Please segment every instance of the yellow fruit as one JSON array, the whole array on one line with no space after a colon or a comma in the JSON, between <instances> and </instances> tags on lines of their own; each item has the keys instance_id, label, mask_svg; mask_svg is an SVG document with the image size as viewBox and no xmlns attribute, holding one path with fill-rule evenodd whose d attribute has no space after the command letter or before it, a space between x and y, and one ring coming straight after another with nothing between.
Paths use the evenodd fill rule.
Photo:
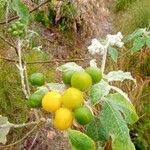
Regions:
<instances>
[{"instance_id":1,"label":"yellow fruit","mask_svg":"<svg viewBox=\"0 0 150 150\"><path fill-rule=\"evenodd\" d=\"M66 107L70 109L74 109L82 105L83 101L84 101L83 94L81 91L75 88L69 88L63 93L62 98L62 102L65 108Z\"/></svg>"},{"instance_id":2,"label":"yellow fruit","mask_svg":"<svg viewBox=\"0 0 150 150\"><path fill-rule=\"evenodd\" d=\"M60 108L62 100L61 98L61 94L57 92L53 91L52 91L50 92L49 92L43 97L42 102L42 108L47 111L50 112L54 112L58 109Z\"/></svg>"},{"instance_id":3,"label":"yellow fruit","mask_svg":"<svg viewBox=\"0 0 150 150\"><path fill-rule=\"evenodd\" d=\"M91 87L90 86L92 85L92 80L91 76L87 73L83 71L79 71L81 72L77 72L72 75L71 82L72 87L76 88L82 91L83 91L87 89Z\"/></svg>"},{"instance_id":4,"label":"yellow fruit","mask_svg":"<svg viewBox=\"0 0 150 150\"><path fill-rule=\"evenodd\" d=\"M53 122L54 127L60 130L65 130L71 127L71 126L73 122L73 117L74 119L73 114L74 113L70 110L66 108L59 108L55 113L54 119Z\"/></svg>"}]
</instances>

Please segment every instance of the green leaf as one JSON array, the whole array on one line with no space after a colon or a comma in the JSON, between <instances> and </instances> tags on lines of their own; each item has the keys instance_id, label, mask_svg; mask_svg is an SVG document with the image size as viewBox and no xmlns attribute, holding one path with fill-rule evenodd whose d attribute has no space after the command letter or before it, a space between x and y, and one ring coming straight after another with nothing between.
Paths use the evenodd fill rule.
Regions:
<instances>
[{"instance_id":1,"label":"green leaf","mask_svg":"<svg viewBox=\"0 0 150 150\"><path fill-rule=\"evenodd\" d=\"M140 28L142 29L138 29L136 30L132 33L127 36L124 41L126 44L129 40L130 41L134 39L142 36L145 30L146 29Z\"/></svg>"},{"instance_id":2,"label":"green leaf","mask_svg":"<svg viewBox=\"0 0 150 150\"><path fill-rule=\"evenodd\" d=\"M139 37L135 39L133 43L133 47L131 48L131 52L134 53L140 50L145 44L145 39L141 37Z\"/></svg>"},{"instance_id":3,"label":"green leaf","mask_svg":"<svg viewBox=\"0 0 150 150\"><path fill-rule=\"evenodd\" d=\"M108 83L103 80L100 81L100 82L92 86L92 87L90 91L90 100L93 105L95 105L100 99L109 94L110 89L110 85Z\"/></svg>"},{"instance_id":4,"label":"green leaf","mask_svg":"<svg viewBox=\"0 0 150 150\"><path fill-rule=\"evenodd\" d=\"M114 86L110 86L111 89L117 92L121 95L127 100L131 103L131 102L127 94L128 93L126 93L119 88Z\"/></svg>"},{"instance_id":5,"label":"green leaf","mask_svg":"<svg viewBox=\"0 0 150 150\"><path fill-rule=\"evenodd\" d=\"M88 124L86 130L86 134L90 137L95 141L105 141L109 140L109 136L107 132L106 132L104 127L102 125L100 121L100 119L95 117L92 122Z\"/></svg>"},{"instance_id":6,"label":"green leaf","mask_svg":"<svg viewBox=\"0 0 150 150\"><path fill-rule=\"evenodd\" d=\"M135 82L136 84L136 81L132 76L130 72L124 72L121 70L117 70L119 71L115 71L109 72L106 76L106 77L108 81L108 82L117 81L121 81L121 82L125 80L131 80Z\"/></svg>"},{"instance_id":7,"label":"green leaf","mask_svg":"<svg viewBox=\"0 0 150 150\"><path fill-rule=\"evenodd\" d=\"M6 144L7 140L7 138L6 137L9 132L10 128L11 127L6 127L8 128L0 128L0 143L5 144ZM6 117L4 117L0 115L0 126L4 125L8 123L8 118Z\"/></svg>"},{"instance_id":8,"label":"green leaf","mask_svg":"<svg viewBox=\"0 0 150 150\"><path fill-rule=\"evenodd\" d=\"M124 117L126 118L124 119L128 122L127 123L131 124L135 123L138 119L138 116L133 105L133 104L126 100L123 96L118 93L114 93L116 94L111 94L107 96L107 100L112 102L114 106L117 109L122 112Z\"/></svg>"},{"instance_id":9,"label":"green leaf","mask_svg":"<svg viewBox=\"0 0 150 150\"><path fill-rule=\"evenodd\" d=\"M148 38L146 40L146 44L148 47L149 49L150 47L150 36L148 36Z\"/></svg>"},{"instance_id":10,"label":"green leaf","mask_svg":"<svg viewBox=\"0 0 150 150\"><path fill-rule=\"evenodd\" d=\"M64 91L66 86L64 85L66 84L54 83L47 83L46 86L48 89L49 90L60 92L63 92Z\"/></svg>"},{"instance_id":11,"label":"green leaf","mask_svg":"<svg viewBox=\"0 0 150 150\"><path fill-rule=\"evenodd\" d=\"M29 18L29 11L27 7L22 1L23 0L13 0L12 4L12 8L17 12L17 14L21 20L22 21L24 22L22 23L28 24Z\"/></svg>"},{"instance_id":12,"label":"green leaf","mask_svg":"<svg viewBox=\"0 0 150 150\"><path fill-rule=\"evenodd\" d=\"M69 140L71 144L73 150L96 150L96 146L94 141L85 134L82 133L82 132L75 130L69 130L68 134L69 136Z\"/></svg>"},{"instance_id":13,"label":"green leaf","mask_svg":"<svg viewBox=\"0 0 150 150\"><path fill-rule=\"evenodd\" d=\"M40 86L42 87L38 87L36 92L34 93L38 93L45 94L49 92L48 88L44 86Z\"/></svg>"},{"instance_id":14,"label":"green leaf","mask_svg":"<svg viewBox=\"0 0 150 150\"><path fill-rule=\"evenodd\" d=\"M129 150L135 150L135 149L131 141L130 135L129 134L129 130L126 123L121 114L114 106L113 102L109 101L106 99L103 104L103 109L100 115L100 119L103 126L107 132L108 132L112 139L112 144L113 150L124 150L127 144L129 145L127 146L132 148ZM118 140L116 145L116 139L120 139Z\"/></svg>"},{"instance_id":15,"label":"green leaf","mask_svg":"<svg viewBox=\"0 0 150 150\"><path fill-rule=\"evenodd\" d=\"M62 71L60 72L74 71L84 71L84 69L80 66L77 64L73 62L68 62L70 63L67 63L58 67L57 70Z\"/></svg>"},{"instance_id":16,"label":"green leaf","mask_svg":"<svg viewBox=\"0 0 150 150\"><path fill-rule=\"evenodd\" d=\"M118 54L118 53L117 49L113 48L114 47L109 47L108 50L108 52L113 60L116 62L117 62Z\"/></svg>"},{"instance_id":17,"label":"green leaf","mask_svg":"<svg viewBox=\"0 0 150 150\"><path fill-rule=\"evenodd\" d=\"M118 138L112 138L112 143L113 143L112 145L112 149L115 150L135 150L135 146L134 145L131 141L132 140L127 141L126 144L126 145Z\"/></svg>"}]
</instances>

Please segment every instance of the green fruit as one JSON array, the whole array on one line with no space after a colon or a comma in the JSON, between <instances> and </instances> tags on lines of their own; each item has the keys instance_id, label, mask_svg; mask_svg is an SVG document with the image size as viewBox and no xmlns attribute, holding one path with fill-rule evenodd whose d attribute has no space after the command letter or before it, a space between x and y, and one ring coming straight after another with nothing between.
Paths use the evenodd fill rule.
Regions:
<instances>
[{"instance_id":1,"label":"green fruit","mask_svg":"<svg viewBox=\"0 0 150 150\"><path fill-rule=\"evenodd\" d=\"M100 69L95 67L89 67L84 70L91 76L93 84L98 83L102 78L102 73Z\"/></svg>"},{"instance_id":2,"label":"green fruit","mask_svg":"<svg viewBox=\"0 0 150 150\"><path fill-rule=\"evenodd\" d=\"M10 27L8 30L9 33L13 31L12 27L11 29Z\"/></svg>"},{"instance_id":3,"label":"green fruit","mask_svg":"<svg viewBox=\"0 0 150 150\"><path fill-rule=\"evenodd\" d=\"M20 36L21 35L23 34L23 31L21 30L18 31Z\"/></svg>"},{"instance_id":4,"label":"green fruit","mask_svg":"<svg viewBox=\"0 0 150 150\"><path fill-rule=\"evenodd\" d=\"M82 125L86 125L86 124L90 123L93 118L93 116L89 108L85 106L82 106L80 107L75 110L75 118L78 123Z\"/></svg>"},{"instance_id":5,"label":"green fruit","mask_svg":"<svg viewBox=\"0 0 150 150\"><path fill-rule=\"evenodd\" d=\"M11 24L13 25L11 26L13 30L17 30L18 29L16 25L15 24Z\"/></svg>"},{"instance_id":6,"label":"green fruit","mask_svg":"<svg viewBox=\"0 0 150 150\"><path fill-rule=\"evenodd\" d=\"M89 88L92 84L92 80L91 76L87 73L83 71L79 71L81 72L77 72L72 75L71 81L71 85L75 88L79 89L79 90L83 91Z\"/></svg>"},{"instance_id":7,"label":"green fruit","mask_svg":"<svg viewBox=\"0 0 150 150\"><path fill-rule=\"evenodd\" d=\"M37 93L33 93L29 98L28 102L30 106L30 107L34 108L38 108L42 106L42 99L44 96L44 94Z\"/></svg>"},{"instance_id":8,"label":"green fruit","mask_svg":"<svg viewBox=\"0 0 150 150\"><path fill-rule=\"evenodd\" d=\"M34 73L29 77L29 81L32 85L36 86L40 86L44 85L45 81L45 78L43 74L41 73Z\"/></svg>"},{"instance_id":9,"label":"green fruit","mask_svg":"<svg viewBox=\"0 0 150 150\"><path fill-rule=\"evenodd\" d=\"M62 78L63 82L66 84L71 84L71 78L74 73L73 71L67 71L69 72L64 72Z\"/></svg>"},{"instance_id":10,"label":"green fruit","mask_svg":"<svg viewBox=\"0 0 150 150\"><path fill-rule=\"evenodd\" d=\"M22 29L26 26L22 23L18 23L17 26L19 29Z\"/></svg>"},{"instance_id":11,"label":"green fruit","mask_svg":"<svg viewBox=\"0 0 150 150\"><path fill-rule=\"evenodd\" d=\"M13 31L12 34L13 36L17 36L19 34L18 31Z\"/></svg>"}]
</instances>

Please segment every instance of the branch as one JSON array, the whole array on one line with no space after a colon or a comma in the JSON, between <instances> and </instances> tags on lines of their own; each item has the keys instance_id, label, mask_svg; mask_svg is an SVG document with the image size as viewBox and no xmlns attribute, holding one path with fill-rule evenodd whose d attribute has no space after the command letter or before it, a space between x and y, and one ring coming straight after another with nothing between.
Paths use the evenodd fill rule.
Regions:
<instances>
[{"instance_id":1,"label":"branch","mask_svg":"<svg viewBox=\"0 0 150 150\"><path fill-rule=\"evenodd\" d=\"M26 98L28 99L29 95L29 94L26 88L25 80L24 71L26 68L26 67L27 66L23 65L22 58L22 50L21 52L22 46L22 41L19 37L18 42L17 48L18 54L18 62L17 66L20 74L21 80L22 90Z\"/></svg>"},{"instance_id":2,"label":"branch","mask_svg":"<svg viewBox=\"0 0 150 150\"><path fill-rule=\"evenodd\" d=\"M38 128L47 123L47 124L51 123L51 119L47 119L47 121L45 118L41 118L40 121L36 122L32 122L24 124L19 124L17 125L13 124L13 126L12 125L11 123L11 127L13 127L17 128L16 127L18 128L30 125L36 124L26 135L19 140L13 143L7 145L1 146L0 147L0 148L4 148L13 146L21 142L27 138L33 131L37 130L37 128ZM4 128L6 126L4 125L3 125ZM1 124L0 129L2 126L2 125Z\"/></svg>"},{"instance_id":3,"label":"branch","mask_svg":"<svg viewBox=\"0 0 150 150\"><path fill-rule=\"evenodd\" d=\"M45 118L41 118L37 121L34 121L26 123L19 124L15 124L8 122L4 124L0 125L0 129L3 128L20 128L29 126L34 125L38 125L42 123L47 123L47 124L51 122L51 119L47 119L47 121Z\"/></svg>"},{"instance_id":4,"label":"branch","mask_svg":"<svg viewBox=\"0 0 150 150\"><path fill-rule=\"evenodd\" d=\"M63 62L72 62L70 61L74 62L83 61L89 60L92 58L78 58L74 59L69 59L65 60L63 59L59 59L44 61L33 61L25 63L30 65L31 64L37 64L46 63L50 63ZM18 62L18 60L16 60L4 57L1 56L0 59L7 60L5 61L12 62Z\"/></svg>"},{"instance_id":5,"label":"branch","mask_svg":"<svg viewBox=\"0 0 150 150\"><path fill-rule=\"evenodd\" d=\"M109 42L108 42L105 47L104 54L103 55L101 69L103 75L104 73L106 63L107 55L108 50Z\"/></svg>"},{"instance_id":6,"label":"branch","mask_svg":"<svg viewBox=\"0 0 150 150\"><path fill-rule=\"evenodd\" d=\"M17 52L17 47L16 47L11 43L4 38L0 35L0 39L2 40L10 46L13 47Z\"/></svg>"},{"instance_id":7,"label":"branch","mask_svg":"<svg viewBox=\"0 0 150 150\"><path fill-rule=\"evenodd\" d=\"M36 7L29 11L29 13L31 13L35 11L36 10L49 2L51 2L51 0L46 0L48 1L43 2L40 4L36 6ZM6 21L8 22L4 21L0 23L1 25L4 24L8 23L19 18L19 16L15 16L11 18Z\"/></svg>"}]
</instances>

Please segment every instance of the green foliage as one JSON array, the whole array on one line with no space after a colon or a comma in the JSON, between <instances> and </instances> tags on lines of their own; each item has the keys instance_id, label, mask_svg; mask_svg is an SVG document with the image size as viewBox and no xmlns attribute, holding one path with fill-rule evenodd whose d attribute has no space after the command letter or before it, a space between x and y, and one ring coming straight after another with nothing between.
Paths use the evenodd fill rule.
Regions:
<instances>
[{"instance_id":1,"label":"green foliage","mask_svg":"<svg viewBox=\"0 0 150 150\"><path fill-rule=\"evenodd\" d=\"M113 60L113 61L117 62L118 54L118 53L117 49L110 46L108 49L108 52Z\"/></svg>"},{"instance_id":2,"label":"green foliage","mask_svg":"<svg viewBox=\"0 0 150 150\"><path fill-rule=\"evenodd\" d=\"M119 11L125 9L126 8L131 4L133 4L131 3L137 0L118 0L116 1L115 1L114 5L114 9L115 11Z\"/></svg>"},{"instance_id":3,"label":"green foliage","mask_svg":"<svg viewBox=\"0 0 150 150\"><path fill-rule=\"evenodd\" d=\"M138 28L148 27L149 23L150 15L150 0L136 0L136 1L131 3L127 8L122 11L118 12L114 14L114 21L115 29L118 31L120 31L125 34L128 34L132 32Z\"/></svg>"},{"instance_id":4,"label":"green foliage","mask_svg":"<svg viewBox=\"0 0 150 150\"><path fill-rule=\"evenodd\" d=\"M35 15L35 19L37 22L41 22L43 25L47 26L51 23L54 23L50 21L49 20L48 16L44 13L46 12L42 10L40 11Z\"/></svg>"},{"instance_id":5,"label":"green foliage","mask_svg":"<svg viewBox=\"0 0 150 150\"><path fill-rule=\"evenodd\" d=\"M20 77L15 66L12 67L11 63L10 65L1 62L0 65L0 77L1 75L0 82L0 107L1 105L0 114L2 114L4 116L8 117L11 122L17 123L26 122L26 121L28 117L28 109L26 103L25 98L22 92L20 80Z\"/></svg>"},{"instance_id":6,"label":"green foliage","mask_svg":"<svg viewBox=\"0 0 150 150\"><path fill-rule=\"evenodd\" d=\"M136 30L132 33L127 36L125 40L125 42L131 42L129 43L133 42L133 47L132 45L131 52L132 54L140 50L145 46L147 46L149 49L150 45L150 34L149 30L145 29L147 28L143 29L142 28L137 30Z\"/></svg>"},{"instance_id":7,"label":"green foliage","mask_svg":"<svg viewBox=\"0 0 150 150\"><path fill-rule=\"evenodd\" d=\"M96 146L94 141L86 135L81 132L80 132L76 130L69 130L68 135L69 135L69 139L73 150L95 150L95 146Z\"/></svg>"},{"instance_id":8,"label":"green foliage","mask_svg":"<svg viewBox=\"0 0 150 150\"><path fill-rule=\"evenodd\" d=\"M38 11L37 15L36 13L35 16L35 20L38 22L40 22L47 27L55 27L55 26L59 28L60 31L68 31L71 27L72 23L73 24L75 17L76 13L76 9L74 5L72 4L74 3L72 3L67 0L65 1L63 1L61 5L58 5L58 7L55 7L53 3L50 3L48 6L48 15L45 11L45 10Z\"/></svg>"},{"instance_id":9,"label":"green foliage","mask_svg":"<svg viewBox=\"0 0 150 150\"><path fill-rule=\"evenodd\" d=\"M4 16L6 7L8 0L0 0L0 12L1 16L0 14L0 21Z\"/></svg>"},{"instance_id":10,"label":"green foliage","mask_svg":"<svg viewBox=\"0 0 150 150\"><path fill-rule=\"evenodd\" d=\"M138 117L136 113L135 109L132 103L128 101L121 95L117 93L114 94L108 95L108 101L112 102L116 108L117 110L122 112L124 116L124 118L128 124L134 124L136 121L137 123Z\"/></svg>"},{"instance_id":11,"label":"green foliage","mask_svg":"<svg viewBox=\"0 0 150 150\"><path fill-rule=\"evenodd\" d=\"M150 148L149 132L150 126L150 121L149 123L150 118L149 113L150 115L150 102L149 104L150 98L149 94L150 88L149 83L145 84L145 85L143 89L139 100L140 100L140 104L139 104L140 106L138 108L139 114L141 115L140 119L136 124L132 126L131 131L132 131L131 134L133 141L137 150L149 150Z\"/></svg>"},{"instance_id":12,"label":"green foliage","mask_svg":"<svg viewBox=\"0 0 150 150\"><path fill-rule=\"evenodd\" d=\"M89 124L88 125L86 129L86 134L90 137L96 142L100 141L103 142L110 140L109 139L109 135L105 129L102 125L100 119L96 117L95 117L91 123Z\"/></svg>"},{"instance_id":13,"label":"green foliage","mask_svg":"<svg viewBox=\"0 0 150 150\"><path fill-rule=\"evenodd\" d=\"M59 29L62 31L68 31L66 30L70 29L71 26L74 21L76 13L76 9L74 5L72 4L74 3L70 3L68 0L66 1L62 4L61 9L62 13L59 25Z\"/></svg>"},{"instance_id":14,"label":"green foliage","mask_svg":"<svg viewBox=\"0 0 150 150\"><path fill-rule=\"evenodd\" d=\"M29 11L26 5L20 0L13 0L12 4L12 8L17 12L17 14L22 21L23 23L28 24L29 18Z\"/></svg>"},{"instance_id":15,"label":"green foliage","mask_svg":"<svg viewBox=\"0 0 150 150\"><path fill-rule=\"evenodd\" d=\"M112 149L115 150L124 150L126 149L135 150L133 143L131 141L129 133L129 130L126 123L123 118L121 114L116 108L112 101L108 101L106 99L103 105L103 109L100 115L100 119L102 124L107 132L108 132L112 139Z\"/></svg>"}]
</instances>

